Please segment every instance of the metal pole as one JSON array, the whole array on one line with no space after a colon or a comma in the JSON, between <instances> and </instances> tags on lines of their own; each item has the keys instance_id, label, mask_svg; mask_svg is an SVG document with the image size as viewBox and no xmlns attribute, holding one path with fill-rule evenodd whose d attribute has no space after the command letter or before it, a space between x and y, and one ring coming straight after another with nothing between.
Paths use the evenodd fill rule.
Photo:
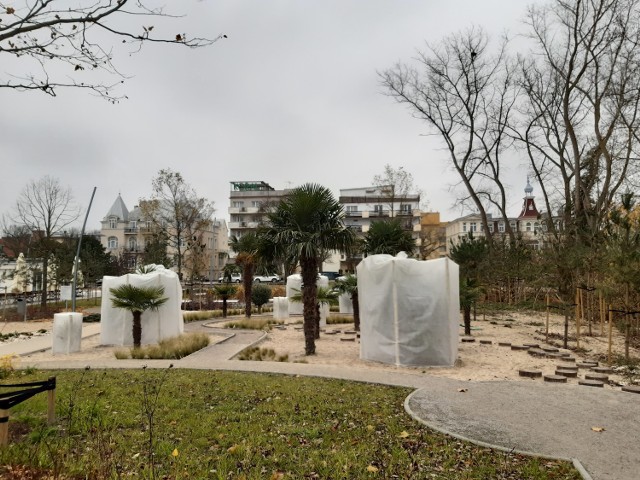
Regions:
<instances>
[{"instance_id":1,"label":"metal pole","mask_svg":"<svg viewBox=\"0 0 640 480\"><path fill-rule=\"evenodd\" d=\"M72 285L72 312L76 312L76 290L78 270L78 264L82 242L88 217L96 190L97 187L94 187L92 193L88 208L85 217L80 235L75 259L74 264L74 273Z\"/></svg>"}]
</instances>

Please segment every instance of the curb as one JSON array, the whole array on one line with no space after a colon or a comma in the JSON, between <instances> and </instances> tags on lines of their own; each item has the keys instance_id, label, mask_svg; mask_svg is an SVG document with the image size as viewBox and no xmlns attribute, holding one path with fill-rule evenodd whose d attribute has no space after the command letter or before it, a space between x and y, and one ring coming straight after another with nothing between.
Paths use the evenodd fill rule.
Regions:
<instances>
[{"instance_id":1,"label":"curb","mask_svg":"<svg viewBox=\"0 0 640 480\"><path fill-rule=\"evenodd\" d=\"M431 429L458 439L475 444L479 446L489 448L507 453L516 453L539 458L551 460L557 460L571 462L584 480L593 480L593 479L581 462L576 458L556 457L545 455L530 451L519 450L485 442L469 438L440 427L435 426L426 420L418 416L411 408L409 404L413 396L423 389L416 389L406 397L404 404L404 410L415 420Z\"/></svg>"}]
</instances>

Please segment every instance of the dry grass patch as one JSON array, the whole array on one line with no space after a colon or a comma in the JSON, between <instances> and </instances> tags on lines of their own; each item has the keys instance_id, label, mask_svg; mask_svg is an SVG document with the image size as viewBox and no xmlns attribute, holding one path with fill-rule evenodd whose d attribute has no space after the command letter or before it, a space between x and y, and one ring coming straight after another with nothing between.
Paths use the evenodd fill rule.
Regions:
<instances>
[{"instance_id":1,"label":"dry grass patch","mask_svg":"<svg viewBox=\"0 0 640 480\"><path fill-rule=\"evenodd\" d=\"M229 322L224 325L225 328L238 329L266 330L271 330L273 325L282 325L285 323L280 320L275 320L272 318L259 318L255 319L245 319Z\"/></svg>"},{"instance_id":2,"label":"dry grass patch","mask_svg":"<svg viewBox=\"0 0 640 480\"><path fill-rule=\"evenodd\" d=\"M190 333L162 340L156 345L150 345L138 348L124 349L116 350L114 353L117 359L180 359L189 355L209 345L210 341L209 336L203 333Z\"/></svg>"},{"instance_id":3,"label":"dry grass patch","mask_svg":"<svg viewBox=\"0 0 640 480\"><path fill-rule=\"evenodd\" d=\"M280 355L276 354L275 350L270 348L250 347L241 352L238 356L238 360L261 361L265 361L288 362L288 354Z\"/></svg>"}]
</instances>

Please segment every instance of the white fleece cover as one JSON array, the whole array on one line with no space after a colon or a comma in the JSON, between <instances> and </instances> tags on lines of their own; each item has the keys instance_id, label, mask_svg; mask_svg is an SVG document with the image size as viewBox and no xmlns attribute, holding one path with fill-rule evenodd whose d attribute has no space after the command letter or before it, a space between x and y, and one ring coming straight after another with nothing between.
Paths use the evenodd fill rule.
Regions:
<instances>
[{"instance_id":1,"label":"white fleece cover","mask_svg":"<svg viewBox=\"0 0 640 480\"><path fill-rule=\"evenodd\" d=\"M422 261L405 258L400 253L397 258L390 255L373 255L365 258L357 267L361 330L360 358L401 366L452 366L456 360L458 347L459 299L459 266L449 259Z\"/></svg>"},{"instance_id":2,"label":"white fleece cover","mask_svg":"<svg viewBox=\"0 0 640 480\"><path fill-rule=\"evenodd\" d=\"M156 311L147 311L142 314L142 344L154 344L163 339L178 336L184 332L184 323L181 310L182 296L182 288L176 272L166 269L161 265L155 265L156 270L146 274L128 274L118 277L103 276L102 293L100 344L105 345L133 345L132 326L133 317L131 312L123 309L114 308L111 303L110 289L125 284L130 284L140 287L164 286L164 295L169 300Z\"/></svg>"}]
</instances>

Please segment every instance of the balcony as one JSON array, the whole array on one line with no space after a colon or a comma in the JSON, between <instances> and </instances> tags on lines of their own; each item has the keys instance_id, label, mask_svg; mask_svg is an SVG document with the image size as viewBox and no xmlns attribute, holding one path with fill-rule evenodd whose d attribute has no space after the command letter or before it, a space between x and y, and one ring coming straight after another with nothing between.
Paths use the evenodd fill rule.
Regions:
<instances>
[{"instance_id":1,"label":"balcony","mask_svg":"<svg viewBox=\"0 0 640 480\"><path fill-rule=\"evenodd\" d=\"M127 227L124 229L124 233L127 234L136 234L139 232L139 228L137 227Z\"/></svg>"},{"instance_id":2,"label":"balcony","mask_svg":"<svg viewBox=\"0 0 640 480\"><path fill-rule=\"evenodd\" d=\"M351 211L348 210L345 212L345 216L348 217L362 217L362 212L355 210L357 211Z\"/></svg>"}]
</instances>

